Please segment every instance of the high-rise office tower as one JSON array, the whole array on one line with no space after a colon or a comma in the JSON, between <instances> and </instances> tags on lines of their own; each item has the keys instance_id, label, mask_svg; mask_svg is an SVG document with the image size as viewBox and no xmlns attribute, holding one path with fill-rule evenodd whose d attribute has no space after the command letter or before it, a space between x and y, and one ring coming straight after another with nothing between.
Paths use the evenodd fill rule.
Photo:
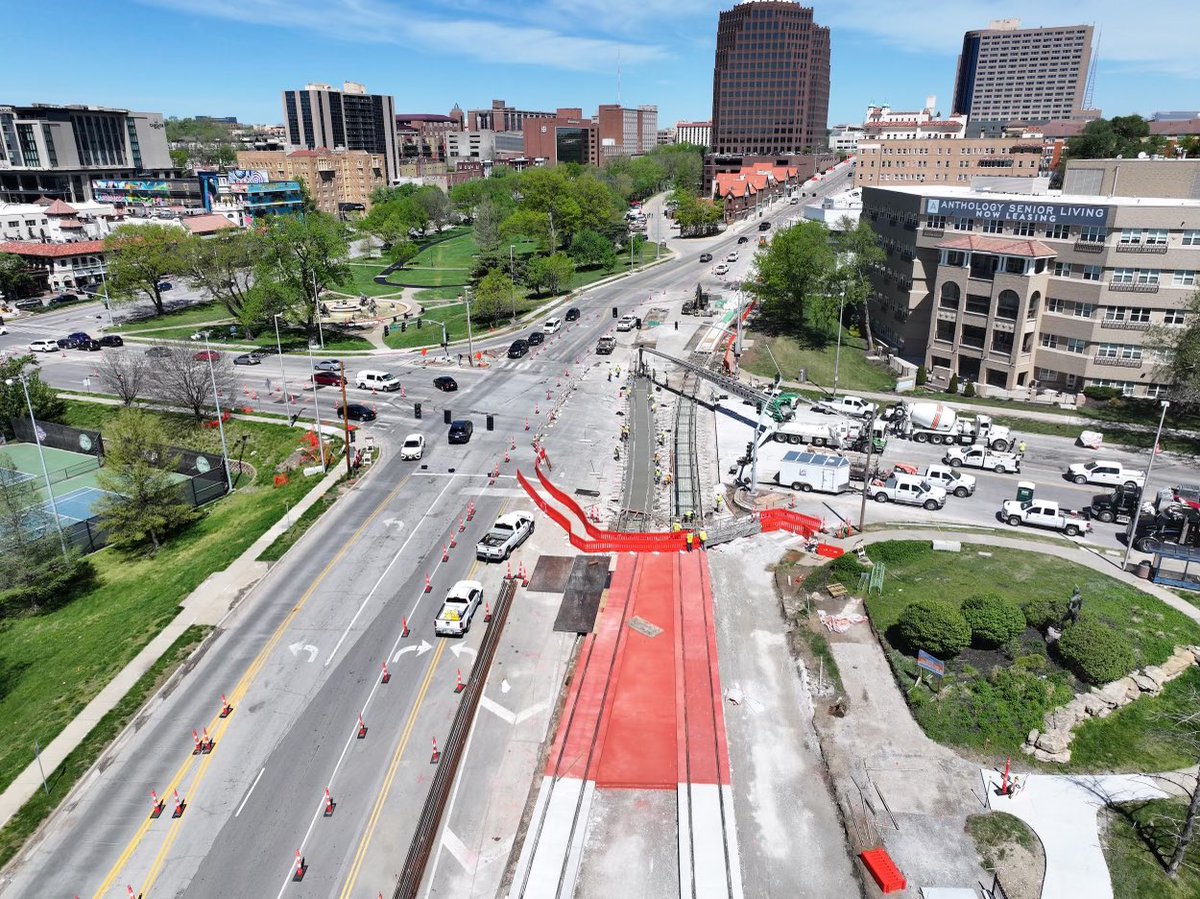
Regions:
<instances>
[{"instance_id":1,"label":"high-rise office tower","mask_svg":"<svg viewBox=\"0 0 1200 899\"><path fill-rule=\"evenodd\" d=\"M287 145L294 149L361 150L384 157L387 162L387 181L392 182L397 175L396 132L394 98L388 95L370 95L362 84L345 82L341 92L326 84L307 84L303 90L282 92Z\"/></svg>"},{"instance_id":2,"label":"high-rise office tower","mask_svg":"<svg viewBox=\"0 0 1200 899\"><path fill-rule=\"evenodd\" d=\"M1021 29L1019 19L993 21L987 29L970 31L965 34L957 71L952 112L968 115L972 122L1007 122L1042 123L1053 120L1077 120L1096 117L1097 112L1083 110L1092 53L1093 26L1083 25Z\"/></svg>"},{"instance_id":3,"label":"high-rise office tower","mask_svg":"<svg viewBox=\"0 0 1200 899\"><path fill-rule=\"evenodd\" d=\"M799 153L806 148L825 148L830 78L830 32L813 21L813 10L788 0L747 0L719 15L713 83L712 150L719 155L774 155Z\"/></svg>"}]
</instances>

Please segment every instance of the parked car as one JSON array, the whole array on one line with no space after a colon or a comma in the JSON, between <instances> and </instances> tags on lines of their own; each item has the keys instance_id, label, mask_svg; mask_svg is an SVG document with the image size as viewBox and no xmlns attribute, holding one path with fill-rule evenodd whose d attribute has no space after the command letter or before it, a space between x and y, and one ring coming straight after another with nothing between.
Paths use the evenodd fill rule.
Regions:
<instances>
[{"instance_id":1,"label":"parked car","mask_svg":"<svg viewBox=\"0 0 1200 899\"><path fill-rule=\"evenodd\" d=\"M723 276L729 273L729 267L726 263L722 263L717 265L714 269L714 274L718 276Z\"/></svg>"},{"instance_id":2,"label":"parked car","mask_svg":"<svg viewBox=\"0 0 1200 899\"><path fill-rule=\"evenodd\" d=\"M771 226L771 221L763 221L758 224L758 229L760 232L770 230Z\"/></svg>"},{"instance_id":3,"label":"parked car","mask_svg":"<svg viewBox=\"0 0 1200 899\"><path fill-rule=\"evenodd\" d=\"M161 346L152 346L145 351L146 355L152 358L162 358L171 356L173 350L169 347L159 345Z\"/></svg>"},{"instance_id":4,"label":"parked car","mask_svg":"<svg viewBox=\"0 0 1200 899\"><path fill-rule=\"evenodd\" d=\"M57 341L50 339L42 339L33 341L29 345L30 352L56 352L59 348Z\"/></svg>"},{"instance_id":5,"label":"parked car","mask_svg":"<svg viewBox=\"0 0 1200 899\"><path fill-rule=\"evenodd\" d=\"M469 442L473 433L473 423L469 420L456 420L451 422L448 433L448 442L451 444L460 444Z\"/></svg>"},{"instance_id":6,"label":"parked car","mask_svg":"<svg viewBox=\"0 0 1200 899\"><path fill-rule=\"evenodd\" d=\"M739 252L736 250L728 252L726 259L727 262L734 262L738 261L739 257Z\"/></svg>"},{"instance_id":7,"label":"parked car","mask_svg":"<svg viewBox=\"0 0 1200 899\"><path fill-rule=\"evenodd\" d=\"M342 365L341 360L329 359L325 359L314 364L314 369L319 371L336 372L340 372Z\"/></svg>"},{"instance_id":8,"label":"parked car","mask_svg":"<svg viewBox=\"0 0 1200 899\"><path fill-rule=\"evenodd\" d=\"M78 340L76 343L76 348L87 351L100 351L103 347L99 340L89 338L85 340Z\"/></svg>"},{"instance_id":9,"label":"parked car","mask_svg":"<svg viewBox=\"0 0 1200 899\"><path fill-rule=\"evenodd\" d=\"M930 511L941 509L945 505L946 491L942 486L932 484L917 475L892 474L886 481L871 481L866 486L867 495L876 501L882 503L893 502L904 504L921 506Z\"/></svg>"},{"instance_id":10,"label":"parked car","mask_svg":"<svg viewBox=\"0 0 1200 899\"><path fill-rule=\"evenodd\" d=\"M346 383L344 378L339 374L334 372L320 371L314 371L311 377L313 385L341 387Z\"/></svg>"},{"instance_id":11,"label":"parked car","mask_svg":"<svg viewBox=\"0 0 1200 899\"><path fill-rule=\"evenodd\" d=\"M556 317L547 320L542 327L542 332L548 335L551 335L561 330L562 324L562 320Z\"/></svg>"},{"instance_id":12,"label":"parked car","mask_svg":"<svg viewBox=\"0 0 1200 899\"><path fill-rule=\"evenodd\" d=\"M1086 463L1078 463L1069 465L1065 476L1076 484L1089 483L1108 486L1121 486L1131 490L1143 487L1146 479L1146 471L1124 468L1121 463L1113 461L1094 460Z\"/></svg>"},{"instance_id":13,"label":"parked car","mask_svg":"<svg viewBox=\"0 0 1200 899\"><path fill-rule=\"evenodd\" d=\"M83 344L94 339L87 332L73 332L67 336L67 348L79 348Z\"/></svg>"},{"instance_id":14,"label":"parked car","mask_svg":"<svg viewBox=\"0 0 1200 899\"><path fill-rule=\"evenodd\" d=\"M616 345L616 338L607 335L599 338L596 350L596 354L605 355L611 354L614 350Z\"/></svg>"},{"instance_id":15,"label":"parked car","mask_svg":"<svg viewBox=\"0 0 1200 899\"><path fill-rule=\"evenodd\" d=\"M949 447L943 457L943 464L956 468L965 467L985 469L1000 473L1019 473L1021 468L1021 458L1019 454L1008 452L997 452L981 446L974 447Z\"/></svg>"},{"instance_id":16,"label":"parked car","mask_svg":"<svg viewBox=\"0 0 1200 899\"><path fill-rule=\"evenodd\" d=\"M1081 512L1063 508L1055 501L1034 499L1029 501L1009 500L1004 502L998 516L1001 520L1014 527L1024 525L1060 531L1067 536L1079 536L1092 530L1091 524L1086 520Z\"/></svg>"},{"instance_id":17,"label":"parked car","mask_svg":"<svg viewBox=\"0 0 1200 899\"><path fill-rule=\"evenodd\" d=\"M473 616L482 604L483 590L480 582L463 580L458 582L448 591L442 607L435 619L435 636L465 636L469 629Z\"/></svg>"},{"instance_id":18,"label":"parked car","mask_svg":"<svg viewBox=\"0 0 1200 899\"><path fill-rule=\"evenodd\" d=\"M351 403L344 406L339 405L336 410L336 413L339 418L346 418L353 421L365 422L374 421L377 417L376 411L365 405L357 403Z\"/></svg>"},{"instance_id":19,"label":"parked car","mask_svg":"<svg viewBox=\"0 0 1200 899\"><path fill-rule=\"evenodd\" d=\"M845 395L818 402L811 408L815 411L827 414L840 414L852 417L865 418L869 417L877 411L877 405L857 396Z\"/></svg>"},{"instance_id":20,"label":"parked car","mask_svg":"<svg viewBox=\"0 0 1200 899\"><path fill-rule=\"evenodd\" d=\"M425 446L425 439L423 435L418 433L414 433L406 436L400 450L400 458L403 460L418 460L422 458Z\"/></svg>"},{"instance_id":21,"label":"parked car","mask_svg":"<svg viewBox=\"0 0 1200 899\"><path fill-rule=\"evenodd\" d=\"M188 338L193 341L198 341L203 340L211 335L211 331L207 330L204 330L193 333Z\"/></svg>"},{"instance_id":22,"label":"parked car","mask_svg":"<svg viewBox=\"0 0 1200 899\"><path fill-rule=\"evenodd\" d=\"M233 361L235 365L260 365L263 359L262 355L256 352L241 354L235 357Z\"/></svg>"},{"instance_id":23,"label":"parked car","mask_svg":"<svg viewBox=\"0 0 1200 899\"><path fill-rule=\"evenodd\" d=\"M218 352L213 350L206 350L195 353L193 357L196 361L214 362L220 359L222 355Z\"/></svg>"},{"instance_id":24,"label":"parked car","mask_svg":"<svg viewBox=\"0 0 1200 899\"><path fill-rule=\"evenodd\" d=\"M358 388L375 390L392 391L400 389L402 383L392 373L380 370L363 370L356 373L355 384Z\"/></svg>"},{"instance_id":25,"label":"parked car","mask_svg":"<svg viewBox=\"0 0 1200 899\"><path fill-rule=\"evenodd\" d=\"M713 257L711 253L707 252L700 254L699 261L702 263L707 263L712 261Z\"/></svg>"},{"instance_id":26,"label":"parked car","mask_svg":"<svg viewBox=\"0 0 1200 899\"><path fill-rule=\"evenodd\" d=\"M162 281L164 282L159 282L157 286L159 291L167 291L173 289L173 283L166 281Z\"/></svg>"},{"instance_id":27,"label":"parked car","mask_svg":"<svg viewBox=\"0 0 1200 899\"><path fill-rule=\"evenodd\" d=\"M636 326L638 320L637 316L627 314L627 315L621 317L615 329L620 332L627 332L633 330Z\"/></svg>"},{"instance_id":28,"label":"parked car","mask_svg":"<svg viewBox=\"0 0 1200 899\"><path fill-rule=\"evenodd\" d=\"M0 324L0 335L6 335L10 333L8 329L4 324Z\"/></svg>"},{"instance_id":29,"label":"parked car","mask_svg":"<svg viewBox=\"0 0 1200 899\"><path fill-rule=\"evenodd\" d=\"M476 554L477 560L499 562L508 559L513 551L521 545L534 531L534 518L530 512L518 511L499 516L492 528L477 542Z\"/></svg>"},{"instance_id":30,"label":"parked car","mask_svg":"<svg viewBox=\"0 0 1200 899\"><path fill-rule=\"evenodd\" d=\"M452 392L457 391L458 387L457 383L453 377L447 376L440 376L434 379L433 383L436 389L445 392Z\"/></svg>"},{"instance_id":31,"label":"parked car","mask_svg":"<svg viewBox=\"0 0 1200 899\"><path fill-rule=\"evenodd\" d=\"M565 320L569 322L579 320L581 313L577 307L571 307L566 310L565 316Z\"/></svg>"},{"instance_id":32,"label":"parked car","mask_svg":"<svg viewBox=\"0 0 1200 899\"><path fill-rule=\"evenodd\" d=\"M545 339L545 334L540 331L532 331L525 340L529 346L535 346L543 344Z\"/></svg>"},{"instance_id":33,"label":"parked car","mask_svg":"<svg viewBox=\"0 0 1200 899\"><path fill-rule=\"evenodd\" d=\"M740 244L745 244L749 242L749 238L746 236L740 236L737 241L737 244L742 245Z\"/></svg>"},{"instance_id":34,"label":"parked car","mask_svg":"<svg viewBox=\"0 0 1200 899\"><path fill-rule=\"evenodd\" d=\"M519 359L528 353L529 349L529 343L523 339L517 339L512 342L507 352L508 359Z\"/></svg>"},{"instance_id":35,"label":"parked car","mask_svg":"<svg viewBox=\"0 0 1200 899\"><path fill-rule=\"evenodd\" d=\"M102 346L109 347L119 347L124 345L123 338L118 335L113 334L111 335L105 335L98 339Z\"/></svg>"}]
</instances>

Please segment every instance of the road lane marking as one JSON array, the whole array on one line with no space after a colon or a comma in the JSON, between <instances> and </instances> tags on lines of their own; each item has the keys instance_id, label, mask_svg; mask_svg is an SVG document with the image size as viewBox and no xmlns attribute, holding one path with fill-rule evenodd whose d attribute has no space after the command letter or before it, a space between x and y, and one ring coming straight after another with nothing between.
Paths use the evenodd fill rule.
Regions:
<instances>
[{"instance_id":1,"label":"road lane marking","mask_svg":"<svg viewBox=\"0 0 1200 899\"><path fill-rule=\"evenodd\" d=\"M235 812L234 817L237 817L244 808L248 801L251 795L265 771L265 765L259 773L251 785L244 798Z\"/></svg>"},{"instance_id":2,"label":"road lane marking","mask_svg":"<svg viewBox=\"0 0 1200 899\"><path fill-rule=\"evenodd\" d=\"M324 667L328 667L347 637L365 608L371 600L380 586L385 580L409 544L419 531L421 523L428 519L427 514L412 529L409 535L396 552L386 567L368 593L343 631L335 646L324 663ZM429 510L438 509L443 496L452 487L454 482L452 477L430 505ZM439 559L433 570L433 574L444 563ZM450 525L453 527L453 518Z\"/></svg>"},{"instance_id":3,"label":"road lane marking","mask_svg":"<svg viewBox=\"0 0 1200 899\"><path fill-rule=\"evenodd\" d=\"M253 681L300 611L326 578L376 518L399 493L412 477L407 474L375 509L334 556L288 613L247 669L230 695L230 704L235 706L248 690ZM94 895L94 899L102 899L129 861L154 822L147 817L121 854ZM192 766L196 756L189 755L161 795L167 795L178 787ZM236 715L222 719L215 716L209 726L210 733L217 742Z\"/></svg>"}]
</instances>

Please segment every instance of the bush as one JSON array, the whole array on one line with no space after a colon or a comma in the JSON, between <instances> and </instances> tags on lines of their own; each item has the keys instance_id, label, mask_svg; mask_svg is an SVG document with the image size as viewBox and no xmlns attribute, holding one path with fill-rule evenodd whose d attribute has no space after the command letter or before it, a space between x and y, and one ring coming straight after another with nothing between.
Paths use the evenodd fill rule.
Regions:
<instances>
[{"instance_id":1,"label":"bush","mask_svg":"<svg viewBox=\"0 0 1200 899\"><path fill-rule=\"evenodd\" d=\"M973 382L969 381L963 386L962 395L965 398L972 398L976 396L976 389Z\"/></svg>"},{"instance_id":2,"label":"bush","mask_svg":"<svg viewBox=\"0 0 1200 899\"><path fill-rule=\"evenodd\" d=\"M924 365L918 367L915 377L915 387L925 386L928 382L928 372Z\"/></svg>"},{"instance_id":3,"label":"bush","mask_svg":"<svg viewBox=\"0 0 1200 899\"><path fill-rule=\"evenodd\" d=\"M929 541L913 540L890 541L871 547L868 551L873 560L881 561L887 565L902 565L921 560L932 553L932 546Z\"/></svg>"},{"instance_id":4,"label":"bush","mask_svg":"<svg viewBox=\"0 0 1200 899\"><path fill-rule=\"evenodd\" d=\"M961 612L947 604L930 600L921 600L910 604L902 610L896 624L897 633L902 644L914 654L919 650L923 650L941 659L947 659L956 655L971 642L971 629Z\"/></svg>"},{"instance_id":5,"label":"bush","mask_svg":"<svg viewBox=\"0 0 1200 899\"><path fill-rule=\"evenodd\" d=\"M1135 668L1135 660L1131 646L1121 634L1105 624L1093 618L1083 618L1077 623L1068 627L1056 645L1057 650L1066 665L1072 669L1082 680L1092 684L1105 684L1129 674Z\"/></svg>"},{"instance_id":6,"label":"bush","mask_svg":"<svg viewBox=\"0 0 1200 899\"><path fill-rule=\"evenodd\" d=\"M846 553L832 561L829 566L828 572L830 580L839 580L847 577L856 579L864 569L858 561L855 553Z\"/></svg>"},{"instance_id":7,"label":"bush","mask_svg":"<svg viewBox=\"0 0 1200 899\"><path fill-rule=\"evenodd\" d=\"M1057 625L1066 615L1069 600L1066 596L1058 597L1047 595L1036 595L1025 598L1020 604L1021 609L1028 624L1043 632L1049 625Z\"/></svg>"},{"instance_id":8,"label":"bush","mask_svg":"<svg viewBox=\"0 0 1200 899\"><path fill-rule=\"evenodd\" d=\"M951 394L958 394L959 380L957 374L953 373L950 378L947 389L947 392Z\"/></svg>"},{"instance_id":9,"label":"bush","mask_svg":"<svg viewBox=\"0 0 1200 899\"><path fill-rule=\"evenodd\" d=\"M1096 386L1087 386L1082 391L1087 398L1098 401L1108 401L1117 399L1123 396L1121 388Z\"/></svg>"},{"instance_id":10,"label":"bush","mask_svg":"<svg viewBox=\"0 0 1200 899\"><path fill-rule=\"evenodd\" d=\"M960 611L970 627L972 645L985 648L991 648L1003 645L1024 631L1026 625L1024 613L1014 604L995 594L985 594L970 597L963 602Z\"/></svg>"}]
</instances>

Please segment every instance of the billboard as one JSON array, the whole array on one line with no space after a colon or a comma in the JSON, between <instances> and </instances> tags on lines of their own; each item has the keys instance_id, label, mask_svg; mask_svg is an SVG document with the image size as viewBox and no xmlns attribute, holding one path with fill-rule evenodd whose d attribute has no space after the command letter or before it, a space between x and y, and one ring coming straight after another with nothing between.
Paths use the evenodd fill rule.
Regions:
<instances>
[{"instance_id":1,"label":"billboard","mask_svg":"<svg viewBox=\"0 0 1200 899\"><path fill-rule=\"evenodd\" d=\"M170 189L167 181L129 180L93 180L93 189L105 191L116 192L158 193L168 194Z\"/></svg>"},{"instance_id":2,"label":"billboard","mask_svg":"<svg viewBox=\"0 0 1200 899\"><path fill-rule=\"evenodd\" d=\"M926 215L938 215L954 218L1038 223L1055 225L1106 226L1109 220L1111 207L1106 205L1088 205L966 198L938 198L928 197L924 201Z\"/></svg>"},{"instance_id":3,"label":"billboard","mask_svg":"<svg viewBox=\"0 0 1200 899\"><path fill-rule=\"evenodd\" d=\"M231 170L227 172L228 184L253 184L265 183L269 181L268 173L266 171L252 170Z\"/></svg>"}]
</instances>

